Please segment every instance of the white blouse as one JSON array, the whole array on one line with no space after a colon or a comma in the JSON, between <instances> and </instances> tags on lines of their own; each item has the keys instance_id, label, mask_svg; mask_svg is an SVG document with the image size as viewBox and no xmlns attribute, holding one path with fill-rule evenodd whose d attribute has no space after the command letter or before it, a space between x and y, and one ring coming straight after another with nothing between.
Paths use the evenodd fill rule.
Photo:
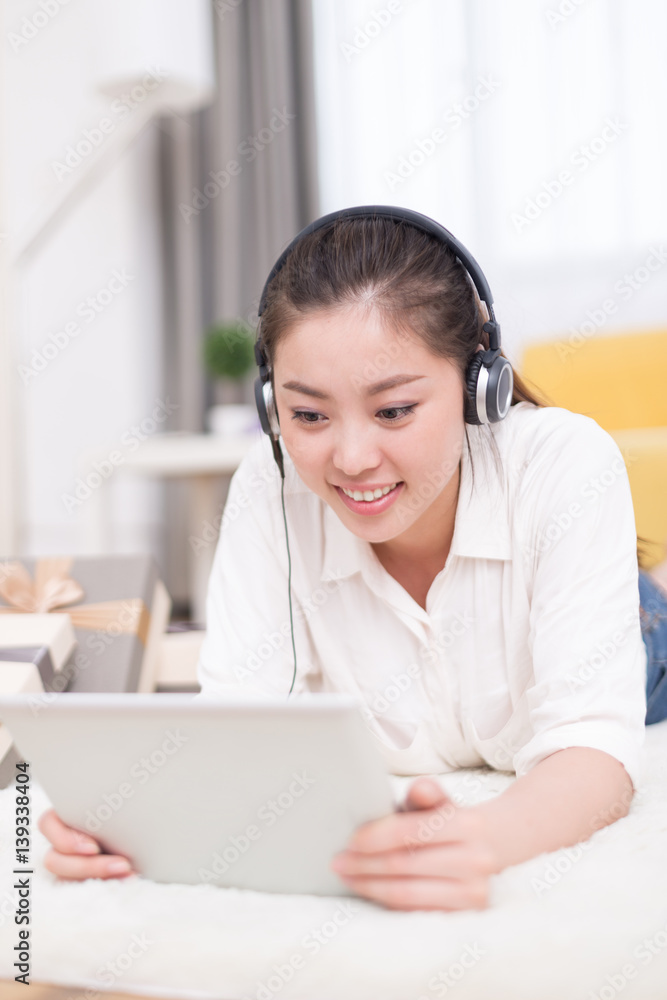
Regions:
<instances>
[{"instance_id":1,"label":"white blouse","mask_svg":"<svg viewBox=\"0 0 667 1000\"><path fill-rule=\"evenodd\" d=\"M518 403L501 423L487 427L468 426L469 447L464 443L454 535L446 563L430 585L424 610L383 567L370 544L351 533L327 504L301 481L285 449L285 504L292 568L291 580L297 675L294 691L331 691L351 693L363 701L365 718L391 771L397 774L424 774L486 764L521 775L556 750L574 746L598 748L622 762L636 786L639 779L644 734L646 654L640 631L635 522L626 468L615 441L591 419L559 408ZM209 586L206 635L197 671L203 694L245 691L287 697L294 669L288 597L288 563L278 471L267 436L259 436L231 480Z\"/></svg>"}]
</instances>

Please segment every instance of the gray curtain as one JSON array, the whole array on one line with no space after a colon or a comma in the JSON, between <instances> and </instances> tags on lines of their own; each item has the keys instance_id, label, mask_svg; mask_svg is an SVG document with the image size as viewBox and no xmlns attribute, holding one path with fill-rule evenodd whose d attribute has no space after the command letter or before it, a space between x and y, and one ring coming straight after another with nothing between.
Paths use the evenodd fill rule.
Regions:
<instances>
[{"instance_id":1,"label":"gray curtain","mask_svg":"<svg viewBox=\"0 0 667 1000\"><path fill-rule=\"evenodd\" d=\"M179 404L168 430L203 432L206 409L217 400L215 386L206 378L201 361L203 333L212 322L240 318L254 326L261 287L275 259L297 231L319 215L311 0L215 0L213 7L216 53L217 89L214 104L192 116L167 118L161 122L159 164L163 227L164 319L164 391ZM178 608L187 600L187 525L185 484L168 482L165 491L165 537L163 562L167 585ZM245 381L241 399L251 404L254 373ZM226 484L221 483L220 504L224 502Z\"/></svg>"}]
</instances>

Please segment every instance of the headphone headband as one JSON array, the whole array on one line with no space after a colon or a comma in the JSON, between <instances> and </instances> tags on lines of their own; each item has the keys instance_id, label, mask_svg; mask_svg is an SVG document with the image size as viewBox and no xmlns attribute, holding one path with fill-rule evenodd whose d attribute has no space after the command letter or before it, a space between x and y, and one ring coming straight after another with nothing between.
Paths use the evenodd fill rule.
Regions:
<instances>
[{"instance_id":1,"label":"headphone headband","mask_svg":"<svg viewBox=\"0 0 667 1000\"><path fill-rule=\"evenodd\" d=\"M489 348L485 350L481 346L470 360L465 373L466 395L466 422L476 424L497 422L507 415L512 400L514 379L511 364L501 353L500 327L495 317L492 294L484 274L474 258L450 232L434 220L417 212L393 206L355 206L330 213L316 220L300 231L284 250L274 265L263 287L258 312L260 318L266 307L268 288L297 243L305 237L338 220L355 218L386 219L409 224L448 247L455 255L473 283L481 301L486 304L490 319L481 328L488 334ZM259 375L255 383L255 398L263 430L271 437L275 458L282 470L282 459L278 442L280 430L277 410L270 382L271 376L261 340L261 328L254 346Z\"/></svg>"},{"instance_id":2,"label":"headphone headband","mask_svg":"<svg viewBox=\"0 0 667 1000\"><path fill-rule=\"evenodd\" d=\"M264 311L270 283L283 266L292 250L301 239L339 219L356 218L379 218L408 223L428 235L432 236L451 249L469 274L482 301L486 304L490 319L483 327L489 335L489 350L497 352L500 348L500 329L493 310L493 297L487 281L478 263L465 247L446 229L434 220L418 212L394 206L373 206L355 206L330 213L312 222L299 232L281 254L268 275L261 294L258 314L259 318Z\"/></svg>"}]
</instances>

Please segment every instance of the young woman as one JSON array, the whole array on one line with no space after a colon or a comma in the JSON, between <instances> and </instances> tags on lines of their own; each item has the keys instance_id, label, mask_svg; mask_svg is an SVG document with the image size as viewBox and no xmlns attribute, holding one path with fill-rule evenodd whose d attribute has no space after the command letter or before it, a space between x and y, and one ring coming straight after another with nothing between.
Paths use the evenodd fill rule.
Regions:
<instances>
[{"instance_id":1,"label":"young woman","mask_svg":"<svg viewBox=\"0 0 667 1000\"><path fill-rule=\"evenodd\" d=\"M354 209L320 220L297 237L270 276L262 298L260 336L272 439L258 441L232 479L210 584L207 634L199 669L203 693L243 689L278 696L305 690L350 692L361 698L370 730L393 773L421 775L486 764L518 774L512 786L493 800L469 808L450 801L432 779L420 778L410 787L406 809L360 828L333 865L356 893L395 909L450 909L486 906L490 875L534 855L576 843L627 813L640 773L644 725L667 716L667 599L654 580L638 571L633 509L625 466L615 442L592 419L541 404L502 361L488 370L498 332L487 293L487 316L475 290L489 289L471 257L431 220L395 209ZM105 877L130 871L124 859L100 855L91 838L66 828L52 811L40 823L53 845L46 866L64 878Z\"/></svg>"}]
</instances>

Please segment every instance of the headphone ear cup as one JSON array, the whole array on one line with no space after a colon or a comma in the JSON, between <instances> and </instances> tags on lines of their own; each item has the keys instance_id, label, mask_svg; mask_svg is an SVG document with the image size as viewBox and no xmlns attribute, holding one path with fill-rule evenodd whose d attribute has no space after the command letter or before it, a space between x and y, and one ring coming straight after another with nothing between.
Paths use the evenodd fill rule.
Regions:
<instances>
[{"instance_id":1,"label":"headphone ear cup","mask_svg":"<svg viewBox=\"0 0 667 1000\"><path fill-rule=\"evenodd\" d=\"M262 429L272 440L277 440L280 435L280 427L271 384L269 380L263 381L261 377L256 377L254 385L255 402Z\"/></svg>"},{"instance_id":2,"label":"headphone ear cup","mask_svg":"<svg viewBox=\"0 0 667 1000\"><path fill-rule=\"evenodd\" d=\"M502 420L508 413L512 399L514 382L512 365L506 358L499 356L494 361L488 371L488 381L486 387L486 409L488 421L493 423Z\"/></svg>"},{"instance_id":3,"label":"headphone ear cup","mask_svg":"<svg viewBox=\"0 0 667 1000\"><path fill-rule=\"evenodd\" d=\"M479 351L473 357L467 369L466 376L466 389L467 391L465 403L465 422L471 424L480 425L482 422L479 418L477 406L477 394L479 375L482 364L483 353Z\"/></svg>"},{"instance_id":4,"label":"headphone ear cup","mask_svg":"<svg viewBox=\"0 0 667 1000\"><path fill-rule=\"evenodd\" d=\"M480 351L472 358L467 370L466 379L467 398L466 403L466 422L478 425L499 422L507 415L512 399L514 381L512 367L508 359L501 356L496 357L488 369L483 366L484 352Z\"/></svg>"}]
</instances>

